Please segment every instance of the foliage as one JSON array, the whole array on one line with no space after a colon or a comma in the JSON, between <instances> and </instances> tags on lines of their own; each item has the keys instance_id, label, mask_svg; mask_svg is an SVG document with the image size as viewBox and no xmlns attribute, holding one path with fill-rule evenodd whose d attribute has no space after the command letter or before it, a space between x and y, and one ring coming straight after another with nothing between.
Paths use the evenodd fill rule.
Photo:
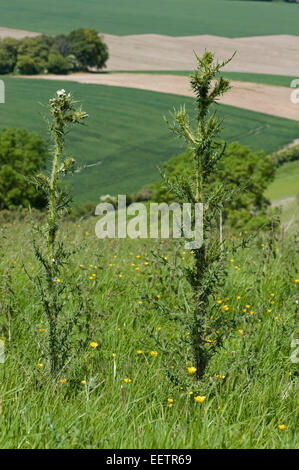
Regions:
<instances>
[{"instance_id":1,"label":"foliage","mask_svg":"<svg viewBox=\"0 0 299 470\"><path fill-rule=\"evenodd\" d=\"M4 74L14 72L20 74L40 74L46 73L63 74L69 71L84 70L88 70L91 66L100 69L104 67L108 58L108 49L102 38L100 38L97 31L86 28L82 28L67 35L59 35L55 37L44 35L33 37L27 37L18 41L8 38L0 42L0 73Z\"/></svg>"},{"instance_id":2,"label":"foliage","mask_svg":"<svg viewBox=\"0 0 299 470\"><path fill-rule=\"evenodd\" d=\"M13 72L16 64L17 58L17 52L19 43L16 39L8 38L2 40L0 39L0 74L5 74Z\"/></svg>"},{"instance_id":3,"label":"foliage","mask_svg":"<svg viewBox=\"0 0 299 470\"><path fill-rule=\"evenodd\" d=\"M98 32L96 30L85 28L81 28L70 33L69 38L71 46L71 52L75 57L78 62L79 66L79 70L88 70L89 67L94 67L101 69L106 66L105 64L109 57L107 45L104 43L103 39L98 36Z\"/></svg>"},{"instance_id":4,"label":"foliage","mask_svg":"<svg viewBox=\"0 0 299 470\"><path fill-rule=\"evenodd\" d=\"M233 228L247 230L256 229L269 222L266 214L269 202L264 195L265 191L274 178L275 172L275 167L270 157L263 152L251 152L247 146L242 145L237 142L234 142L227 145L223 155L217 167L217 172L212 173L207 180L208 189L211 190L224 181L229 188L235 191L241 186L246 187L246 191L239 193L230 204L228 208L224 210L223 217L223 221ZM163 171L169 180L175 182L175 179L181 176L188 178L192 176L193 169L189 151L177 156L173 157L163 165ZM151 193L148 189L149 199L159 202L159 201L170 202L174 201L175 196L168 191L162 179L151 186Z\"/></svg>"},{"instance_id":5,"label":"foliage","mask_svg":"<svg viewBox=\"0 0 299 470\"><path fill-rule=\"evenodd\" d=\"M0 131L0 208L2 209L19 206L27 207L30 205L34 207L40 208L44 207L46 202L41 191L37 191L32 183L28 178L37 173L40 169L45 167L46 162L49 156L47 143L36 133L30 133L24 129L5 128Z\"/></svg>"},{"instance_id":6,"label":"foliage","mask_svg":"<svg viewBox=\"0 0 299 470\"><path fill-rule=\"evenodd\" d=\"M299 160L299 144L296 144L296 145L286 148L272 154L271 156L275 166L279 167L285 163Z\"/></svg>"}]
</instances>

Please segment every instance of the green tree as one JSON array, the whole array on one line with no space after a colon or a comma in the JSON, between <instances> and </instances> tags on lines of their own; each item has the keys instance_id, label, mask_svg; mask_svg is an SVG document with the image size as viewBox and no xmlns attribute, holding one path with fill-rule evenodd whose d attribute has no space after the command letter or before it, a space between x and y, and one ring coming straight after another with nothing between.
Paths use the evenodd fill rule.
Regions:
<instances>
[{"instance_id":1,"label":"green tree","mask_svg":"<svg viewBox=\"0 0 299 470\"><path fill-rule=\"evenodd\" d=\"M100 69L106 66L106 62L109 56L107 46L96 30L92 29L84 28L72 31L69 35L69 38L71 46L71 52L76 58L78 62L81 69L86 70L90 67L96 67Z\"/></svg>"},{"instance_id":2,"label":"green tree","mask_svg":"<svg viewBox=\"0 0 299 470\"><path fill-rule=\"evenodd\" d=\"M0 74L5 74L13 72L16 64L17 58L17 52L19 44L17 40L11 38L7 38L0 41Z\"/></svg>"},{"instance_id":3,"label":"green tree","mask_svg":"<svg viewBox=\"0 0 299 470\"><path fill-rule=\"evenodd\" d=\"M54 50L49 54L47 65L47 70L49 73L58 74L62 74L66 73L70 70L71 66L71 65L66 58L65 58L59 53Z\"/></svg>"},{"instance_id":4,"label":"green tree","mask_svg":"<svg viewBox=\"0 0 299 470\"><path fill-rule=\"evenodd\" d=\"M24 38L21 43L18 49L18 56L16 66L16 71L21 74L35 74L44 73L47 68L48 59L50 51L54 43L54 39L50 37L45 35L41 35L33 38Z\"/></svg>"},{"instance_id":5,"label":"green tree","mask_svg":"<svg viewBox=\"0 0 299 470\"><path fill-rule=\"evenodd\" d=\"M45 167L46 162L49 156L46 142L37 133L30 133L24 129L5 128L0 131L0 209L4 209L19 206L27 207L30 205L33 207L41 208L45 206L45 198L42 191L36 189L33 183L30 183L27 177L31 177L41 169Z\"/></svg>"},{"instance_id":6,"label":"green tree","mask_svg":"<svg viewBox=\"0 0 299 470\"><path fill-rule=\"evenodd\" d=\"M223 155L217 166L217 171L210 174L206 182L208 190L211 191L222 182L225 182L228 188L235 192L240 186L246 187L246 190L239 192L229 206L224 209L223 214L223 220L228 225L236 229L241 229L254 230L260 227L268 221L266 214L270 203L265 196L264 193L269 184L273 181L276 168L272 158L261 151L253 152L247 147L237 142L234 142L227 145ZM190 156L190 150L177 156L173 157L163 165L163 171L169 180L175 182L179 177L191 178L193 170L192 163ZM176 199L172 193L168 191L162 179L156 183L148 187L147 195L150 195L151 199L158 202L172 202Z\"/></svg>"}]
</instances>

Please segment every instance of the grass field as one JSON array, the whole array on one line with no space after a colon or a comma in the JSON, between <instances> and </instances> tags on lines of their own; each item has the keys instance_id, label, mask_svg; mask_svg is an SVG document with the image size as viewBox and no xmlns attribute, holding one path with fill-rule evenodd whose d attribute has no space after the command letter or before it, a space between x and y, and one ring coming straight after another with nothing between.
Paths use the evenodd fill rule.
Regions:
<instances>
[{"instance_id":1,"label":"grass field","mask_svg":"<svg viewBox=\"0 0 299 470\"><path fill-rule=\"evenodd\" d=\"M72 282L79 286L91 313L91 327L86 346L73 349L74 358L54 381L49 378L47 357L43 354L48 334L46 319L41 312L40 300L32 282L24 274L23 263L35 283L40 273L34 260L30 241L29 225L25 220L6 226L1 245L4 255L1 259L0 276L12 266L10 273L13 297L0 285L0 291L5 294L0 321L0 334L8 339L7 308L11 311L11 340L5 343L6 362L0 365L1 425L0 448L169 448L298 448L296 404L296 389L297 365L291 361L291 335L296 335L295 297L298 262L292 240L270 242L267 237L255 239L249 249L235 253L233 262L228 261L229 268L225 287L219 286L216 299L211 299L209 311L215 320L214 327L223 338L223 343L211 362L205 378L198 383L188 373L187 367L192 364L185 330L180 321L180 313L190 308L190 293L188 285L172 268L175 256L177 268L190 262L177 243L133 240L99 242L94 235L95 218L66 224L59 236L70 246L79 250L61 274L61 284L67 285ZM235 320L234 327L217 329L217 320ZM158 261L152 254L158 252L169 259L167 263ZM217 302L220 298L230 309L225 312ZM193 398L198 395L206 397L203 403L197 403ZM91 349L89 341L98 342L98 348ZM155 358L151 356L150 351L158 352ZM71 301L71 310L77 306ZM91 273L97 274L90 280Z\"/></svg>"},{"instance_id":2,"label":"grass field","mask_svg":"<svg viewBox=\"0 0 299 470\"><path fill-rule=\"evenodd\" d=\"M177 96L133 89L91 85L84 85L71 82L44 81L8 78L4 77L6 88L6 103L0 107L0 126L25 127L32 131L39 131L46 137L46 123L40 118L48 113L41 104L46 105L49 98L58 89L64 88L71 91L81 103L90 116L86 127L78 131L72 136L71 143L67 150L77 159L78 164L94 164L101 161L102 163L74 175L71 182L74 189L74 196L77 203L89 200L97 201L100 195L108 193L115 194L133 192L139 189L145 184L154 181L159 178L158 166L175 154L182 151L181 145L174 139L163 120L163 116L168 116L169 110L184 103L192 114L194 100ZM219 112L225 119L225 128L223 136L230 141L237 140L255 150L262 149L269 153L280 148L298 137L298 123L284 119L226 106L219 106Z\"/></svg>"},{"instance_id":3,"label":"grass field","mask_svg":"<svg viewBox=\"0 0 299 470\"><path fill-rule=\"evenodd\" d=\"M289 34L298 35L299 6L278 2L263 2L220 0L169 0L153 0L149 2L134 0L116 0L109 2L102 0L53 0L49 3L35 0L12 0L8 1L0 0L1 26L24 29L40 32L53 34L66 32L83 26L95 28L103 32L119 35L153 33L180 36L207 34L230 37L240 37L275 34Z\"/></svg>"}]
</instances>

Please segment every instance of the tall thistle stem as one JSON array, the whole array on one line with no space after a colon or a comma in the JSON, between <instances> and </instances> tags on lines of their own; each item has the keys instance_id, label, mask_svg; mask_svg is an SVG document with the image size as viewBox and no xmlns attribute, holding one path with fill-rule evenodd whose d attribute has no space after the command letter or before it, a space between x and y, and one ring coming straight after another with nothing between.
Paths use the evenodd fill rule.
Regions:
<instances>
[{"instance_id":1,"label":"tall thistle stem","mask_svg":"<svg viewBox=\"0 0 299 470\"><path fill-rule=\"evenodd\" d=\"M208 308L210 296L217 288L217 282L221 277L224 271L223 266L226 253L223 249L216 232L214 220L215 214L220 213L225 202L230 196L223 184L210 193L206 189L209 176L217 170L217 164L224 152L225 146L218 140L221 127L215 112L211 107L216 103L218 98L230 88L229 81L218 75L220 71L232 58L222 63L215 63L214 55L206 50L201 59L197 55L198 67L190 78L191 85L196 97L197 113L195 130L193 132L191 124L184 107L174 113L174 121L170 128L178 136L184 139L187 144L194 162L194 173L189 181L178 178L176 185L171 185L166 179L166 184L171 192L175 188L176 194L180 194L183 201L191 203L202 203L204 211L203 222L203 242L202 247L194 249L194 263L191 269L187 269L186 276L192 288L194 304L193 316L188 322L193 353L194 366L196 367L196 376L198 380L202 378L212 353L210 344L206 339L208 332Z\"/></svg>"},{"instance_id":2,"label":"tall thistle stem","mask_svg":"<svg viewBox=\"0 0 299 470\"><path fill-rule=\"evenodd\" d=\"M56 95L50 101L50 114L52 119L50 123L50 130L54 144L52 167L50 178L42 174L37 177L39 183L46 192L48 201L48 206L47 223L45 227L47 251L47 255L34 243L35 255L40 262L44 270L44 282L40 282L40 288L43 307L47 317L49 326L49 346L50 366L52 374L56 374L59 368L62 364L62 359L59 359L63 346L60 342L58 331L58 319L61 309L60 295L63 291L59 285L60 280L59 275L66 253L61 244L56 243L57 234L59 227L58 222L58 218L61 212L67 207L69 200L67 195L61 190L59 185L60 179L68 173L74 170L74 160L71 158L67 158L62 161L64 145L64 139L67 127L72 124L80 124L88 115L79 108L75 109L75 104L70 94L66 94L65 90L59 90ZM63 332L60 336L65 337Z\"/></svg>"}]
</instances>

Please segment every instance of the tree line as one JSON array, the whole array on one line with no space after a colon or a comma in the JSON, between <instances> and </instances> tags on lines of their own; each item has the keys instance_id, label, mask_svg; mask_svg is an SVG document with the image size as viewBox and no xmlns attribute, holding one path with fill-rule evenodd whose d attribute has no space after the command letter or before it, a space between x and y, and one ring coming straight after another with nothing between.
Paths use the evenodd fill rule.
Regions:
<instances>
[{"instance_id":1,"label":"tree line","mask_svg":"<svg viewBox=\"0 0 299 470\"><path fill-rule=\"evenodd\" d=\"M109 55L107 46L97 31L93 29L84 28L80 28L68 34L62 34L55 36L42 35L34 37L26 37L20 40L10 38L0 39L0 74L5 74L14 73L24 75L45 74L49 73L58 74L65 74L70 72L83 71L87 71L91 68L101 69L105 67Z\"/></svg>"}]
</instances>

